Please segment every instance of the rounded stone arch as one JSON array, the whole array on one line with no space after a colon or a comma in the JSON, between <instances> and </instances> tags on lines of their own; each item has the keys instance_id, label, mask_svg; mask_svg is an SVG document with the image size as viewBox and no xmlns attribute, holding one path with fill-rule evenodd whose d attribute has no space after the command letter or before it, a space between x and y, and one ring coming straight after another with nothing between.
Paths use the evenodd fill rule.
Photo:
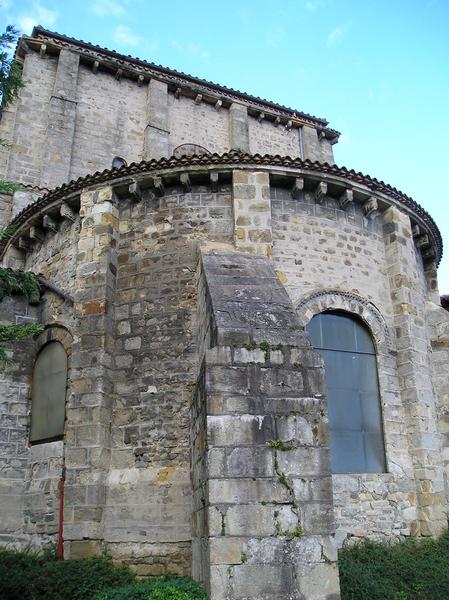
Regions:
<instances>
[{"instance_id":1,"label":"rounded stone arch","mask_svg":"<svg viewBox=\"0 0 449 600\"><path fill-rule=\"evenodd\" d=\"M36 356L43 347L43 346L52 341L57 341L61 343L66 352L68 360L68 374L70 373L71 359L72 352L73 336L65 325L55 322L46 325L44 331L36 338Z\"/></svg>"},{"instance_id":2,"label":"rounded stone arch","mask_svg":"<svg viewBox=\"0 0 449 600\"><path fill-rule=\"evenodd\" d=\"M173 157L180 158L184 156L194 156L209 155L212 153L208 149L200 145L191 143L185 143L176 147L173 151Z\"/></svg>"},{"instance_id":3,"label":"rounded stone arch","mask_svg":"<svg viewBox=\"0 0 449 600\"><path fill-rule=\"evenodd\" d=\"M342 311L357 316L365 323L373 338L376 348L376 352L380 355L395 351L393 340L388 327L380 311L373 303L354 293L330 289L326 289L314 292L301 299L296 303L295 308L300 322L303 327L316 315L323 312L333 310Z\"/></svg>"}]
</instances>

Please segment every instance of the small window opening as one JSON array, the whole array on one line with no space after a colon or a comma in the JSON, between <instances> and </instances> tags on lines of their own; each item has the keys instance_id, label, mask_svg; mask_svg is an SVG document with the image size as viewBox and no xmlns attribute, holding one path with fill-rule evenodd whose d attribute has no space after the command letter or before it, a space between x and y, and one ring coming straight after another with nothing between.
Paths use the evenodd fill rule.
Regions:
<instances>
[{"instance_id":1,"label":"small window opening","mask_svg":"<svg viewBox=\"0 0 449 600\"><path fill-rule=\"evenodd\" d=\"M348 314L340 313L321 313L312 318L306 328L310 335L313 346L322 356L324 360L326 393L327 397L330 437L331 464L333 473L377 473L386 471L385 452L375 347L369 331L362 322Z\"/></svg>"},{"instance_id":2,"label":"small window opening","mask_svg":"<svg viewBox=\"0 0 449 600\"><path fill-rule=\"evenodd\" d=\"M122 167L127 166L127 161L121 157L117 156L113 158L112 163L112 168L115 169L119 169Z\"/></svg>"},{"instance_id":3,"label":"small window opening","mask_svg":"<svg viewBox=\"0 0 449 600\"><path fill-rule=\"evenodd\" d=\"M65 408L67 377L67 353L60 342L51 342L44 346L38 355L34 366L32 384L30 442L34 443L62 439L64 432Z\"/></svg>"}]
</instances>

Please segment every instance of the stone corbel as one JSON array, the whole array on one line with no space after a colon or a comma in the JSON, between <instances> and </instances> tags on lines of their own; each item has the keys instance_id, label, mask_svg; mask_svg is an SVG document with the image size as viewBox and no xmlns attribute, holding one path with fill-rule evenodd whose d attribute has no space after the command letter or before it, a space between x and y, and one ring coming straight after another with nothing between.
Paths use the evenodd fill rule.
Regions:
<instances>
[{"instance_id":1,"label":"stone corbel","mask_svg":"<svg viewBox=\"0 0 449 600\"><path fill-rule=\"evenodd\" d=\"M338 199L339 205L341 209L345 210L353 201L353 191L351 188L347 188L343 192Z\"/></svg>"},{"instance_id":2,"label":"stone corbel","mask_svg":"<svg viewBox=\"0 0 449 600\"><path fill-rule=\"evenodd\" d=\"M165 192L162 178L160 177L154 177L153 180L153 185L156 195L159 197L163 196Z\"/></svg>"},{"instance_id":3,"label":"stone corbel","mask_svg":"<svg viewBox=\"0 0 449 600\"><path fill-rule=\"evenodd\" d=\"M415 238L415 243L418 248L422 248L430 246L430 243L429 238L427 234L423 234L418 237Z\"/></svg>"},{"instance_id":4,"label":"stone corbel","mask_svg":"<svg viewBox=\"0 0 449 600\"><path fill-rule=\"evenodd\" d=\"M316 187L314 191L314 197L315 201L321 204L324 202L325 197L327 193L327 183L325 182L319 182Z\"/></svg>"},{"instance_id":5,"label":"stone corbel","mask_svg":"<svg viewBox=\"0 0 449 600\"><path fill-rule=\"evenodd\" d=\"M304 178L300 177L296 177L294 181L293 185L291 189L291 194L292 198L297 199L299 198L304 188Z\"/></svg>"},{"instance_id":6,"label":"stone corbel","mask_svg":"<svg viewBox=\"0 0 449 600\"><path fill-rule=\"evenodd\" d=\"M72 210L70 206L63 202L60 207L60 214L62 218L67 219L73 222L76 220L76 215L74 211Z\"/></svg>"},{"instance_id":7,"label":"stone corbel","mask_svg":"<svg viewBox=\"0 0 449 600\"><path fill-rule=\"evenodd\" d=\"M377 200L375 197L371 196L363 205L363 210L366 218L370 219L371 218L375 215L378 209L378 205Z\"/></svg>"},{"instance_id":8,"label":"stone corbel","mask_svg":"<svg viewBox=\"0 0 449 600\"><path fill-rule=\"evenodd\" d=\"M265 114L264 112L260 112L257 118L257 119L259 123L263 120L265 119Z\"/></svg>"},{"instance_id":9,"label":"stone corbel","mask_svg":"<svg viewBox=\"0 0 449 600\"><path fill-rule=\"evenodd\" d=\"M429 261L427 260L433 260L436 258L436 254L434 249L431 247L430 247L423 250L422 253L423 260Z\"/></svg>"},{"instance_id":10,"label":"stone corbel","mask_svg":"<svg viewBox=\"0 0 449 600\"><path fill-rule=\"evenodd\" d=\"M115 79L119 81L121 78L123 74L123 69L119 68L118 68L115 74Z\"/></svg>"},{"instance_id":11,"label":"stone corbel","mask_svg":"<svg viewBox=\"0 0 449 600\"><path fill-rule=\"evenodd\" d=\"M138 77L138 85L141 86L144 84L145 80L144 76L141 73Z\"/></svg>"},{"instance_id":12,"label":"stone corbel","mask_svg":"<svg viewBox=\"0 0 449 600\"><path fill-rule=\"evenodd\" d=\"M191 183L190 178L188 173L181 173L180 176L180 182L183 187L185 193L191 192Z\"/></svg>"},{"instance_id":13,"label":"stone corbel","mask_svg":"<svg viewBox=\"0 0 449 600\"><path fill-rule=\"evenodd\" d=\"M274 123L276 127L280 125L279 124L281 123L281 120L279 116L274 120Z\"/></svg>"},{"instance_id":14,"label":"stone corbel","mask_svg":"<svg viewBox=\"0 0 449 600\"><path fill-rule=\"evenodd\" d=\"M46 53L47 48L46 44L41 44L39 52L41 57L43 57Z\"/></svg>"},{"instance_id":15,"label":"stone corbel","mask_svg":"<svg viewBox=\"0 0 449 600\"><path fill-rule=\"evenodd\" d=\"M43 218L42 225L45 230L48 230L54 233L57 232L58 228L58 224L48 215L44 215Z\"/></svg>"},{"instance_id":16,"label":"stone corbel","mask_svg":"<svg viewBox=\"0 0 449 600\"><path fill-rule=\"evenodd\" d=\"M203 96L201 95L203 94L197 94L195 98L195 104L197 104L197 105L201 104Z\"/></svg>"},{"instance_id":17,"label":"stone corbel","mask_svg":"<svg viewBox=\"0 0 449 600\"><path fill-rule=\"evenodd\" d=\"M412 227L412 234L414 238L416 238L420 236L421 234L422 233L420 228L417 224Z\"/></svg>"},{"instance_id":18,"label":"stone corbel","mask_svg":"<svg viewBox=\"0 0 449 600\"><path fill-rule=\"evenodd\" d=\"M222 100L218 99L215 104L215 109L218 110L222 107Z\"/></svg>"},{"instance_id":19,"label":"stone corbel","mask_svg":"<svg viewBox=\"0 0 449 600\"><path fill-rule=\"evenodd\" d=\"M218 172L214 171L210 171L210 185L211 189L214 193L218 192L218 183L219 179Z\"/></svg>"},{"instance_id":20,"label":"stone corbel","mask_svg":"<svg viewBox=\"0 0 449 600\"><path fill-rule=\"evenodd\" d=\"M134 182L130 184L128 189L130 197L132 198L134 202L138 202L142 200L142 192L140 186L138 182Z\"/></svg>"},{"instance_id":21,"label":"stone corbel","mask_svg":"<svg viewBox=\"0 0 449 600\"><path fill-rule=\"evenodd\" d=\"M21 238L20 236L17 243L17 247L21 250L25 252L28 252L30 248L29 240L21 236Z\"/></svg>"},{"instance_id":22,"label":"stone corbel","mask_svg":"<svg viewBox=\"0 0 449 600\"><path fill-rule=\"evenodd\" d=\"M44 233L39 227L35 226L31 226L29 231L29 235L30 239L34 242L42 242L44 238Z\"/></svg>"},{"instance_id":23,"label":"stone corbel","mask_svg":"<svg viewBox=\"0 0 449 600\"><path fill-rule=\"evenodd\" d=\"M288 120L285 126L286 129L288 130L292 128L293 126L293 122L292 120Z\"/></svg>"},{"instance_id":24,"label":"stone corbel","mask_svg":"<svg viewBox=\"0 0 449 600\"><path fill-rule=\"evenodd\" d=\"M92 65L92 73L97 74L99 66L99 61L95 60Z\"/></svg>"},{"instance_id":25,"label":"stone corbel","mask_svg":"<svg viewBox=\"0 0 449 600\"><path fill-rule=\"evenodd\" d=\"M177 87L174 94L176 99L179 99L182 94L182 90L181 87Z\"/></svg>"}]
</instances>

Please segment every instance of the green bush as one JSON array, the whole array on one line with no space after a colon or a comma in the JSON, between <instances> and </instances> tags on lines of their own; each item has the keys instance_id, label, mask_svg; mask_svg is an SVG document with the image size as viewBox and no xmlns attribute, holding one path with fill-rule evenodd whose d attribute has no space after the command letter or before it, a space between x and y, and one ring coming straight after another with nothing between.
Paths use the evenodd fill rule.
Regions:
<instances>
[{"instance_id":1,"label":"green bush","mask_svg":"<svg viewBox=\"0 0 449 600\"><path fill-rule=\"evenodd\" d=\"M400 543L383 544L366 541L350 548L344 549L339 553L339 568L342 600L449 600L449 533L438 540L424 539L408 539Z\"/></svg>"},{"instance_id":2,"label":"green bush","mask_svg":"<svg viewBox=\"0 0 449 600\"><path fill-rule=\"evenodd\" d=\"M185 577L178 577L169 576L162 578L156 578L115 589L111 589L105 590L98 594L95 600L207 600L207 597L197 582Z\"/></svg>"},{"instance_id":3,"label":"green bush","mask_svg":"<svg viewBox=\"0 0 449 600\"><path fill-rule=\"evenodd\" d=\"M106 557L90 558L78 560L56 561L55 556L48 553L38 553L29 549L21 552L3 548L0 552L0 597L5 600L92 600L98 592L106 588L122 586L131 583L135 580L135 576L127 567L114 565L110 559Z\"/></svg>"}]
</instances>

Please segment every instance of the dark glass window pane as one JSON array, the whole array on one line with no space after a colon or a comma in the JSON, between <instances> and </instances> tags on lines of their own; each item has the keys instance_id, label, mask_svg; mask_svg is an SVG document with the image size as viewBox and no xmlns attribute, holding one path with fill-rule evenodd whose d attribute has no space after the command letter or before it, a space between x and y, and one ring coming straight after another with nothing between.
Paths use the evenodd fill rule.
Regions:
<instances>
[{"instance_id":1,"label":"dark glass window pane","mask_svg":"<svg viewBox=\"0 0 449 600\"><path fill-rule=\"evenodd\" d=\"M351 431L331 430L331 467L333 473L351 473L349 472L360 473L365 472L365 464L363 438L361 432Z\"/></svg>"},{"instance_id":2,"label":"dark glass window pane","mask_svg":"<svg viewBox=\"0 0 449 600\"><path fill-rule=\"evenodd\" d=\"M336 473L353 472L385 472L385 458L375 350L370 334L362 323L348 315L323 313L313 318L306 328L310 335L314 346L323 355L325 370L325 381L328 406L332 471Z\"/></svg>"},{"instance_id":3,"label":"dark glass window pane","mask_svg":"<svg viewBox=\"0 0 449 600\"><path fill-rule=\"evenodd\" d=\"M31 422L30 441L34 442L63 436L65 413L65 404L67 373L67 357L64 347L58 342L51 342L44 347L37 357L33 373L32 389Z\"/></svg>"}]
</instances>

